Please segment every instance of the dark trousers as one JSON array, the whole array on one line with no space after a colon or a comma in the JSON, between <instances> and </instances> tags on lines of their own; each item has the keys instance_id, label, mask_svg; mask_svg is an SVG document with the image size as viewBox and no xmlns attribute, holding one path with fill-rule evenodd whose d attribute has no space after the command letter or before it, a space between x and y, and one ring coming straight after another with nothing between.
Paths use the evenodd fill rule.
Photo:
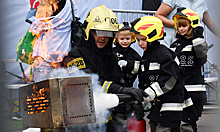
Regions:
<instances>
[{"instance_id":1,"label":"dark trousers","mask_svg":"<svg viewBox=\"0 0 220 132\"><path fill-rule=\"evenodd\" d=\"M127 132L127 131L123 126L121 123L119 123L113 116L112 120L107 123L107 131L105 132Z\"/></svg>"},{"instance_id":2,"label":"dark trousers","mask_svg":"<svg viewBox=\"0 0 220 132\"><path fill-rule=\"evenodd\" d=\"M166 122L156 122L151 120L150 123L151 132L180 132L180 121Z\"/></svg>"}]
</instances>

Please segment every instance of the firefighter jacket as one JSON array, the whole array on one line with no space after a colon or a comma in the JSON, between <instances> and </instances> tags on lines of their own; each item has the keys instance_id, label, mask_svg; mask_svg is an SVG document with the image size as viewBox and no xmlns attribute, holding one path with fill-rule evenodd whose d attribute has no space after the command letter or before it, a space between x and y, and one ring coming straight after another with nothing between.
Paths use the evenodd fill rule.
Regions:
<instances>
[{"instance_id":1,"label":"firefighter jacket","mask_svg":"<svg viewBox=\"0 0 220 132\"><path fill-rule=\"evenodd\" d=\"M148 43L148 46L142 57L140 64L139 73L139 88L144 90L147 88L152 88L156 94L156 98L151 102L152 106L150 114L148 116L149 119L157 122L172 121L178 121L182 120L182 113L184 105L184 85L182 81L182 79L183 73L181 69L174 60L175 55L174 54L171 50L162 45L157 41L153 41L150 46Z\"/></svg>"},{"instance_id":2,"label":"firefighter jacket","mask_svg":"<svg viewBox=\"0 0 220 132\"><path fill-rule=\"evenodd\" d=\"M206 89L205 84L204 77L202 74L202 67L204 63L205 63L207 59L207 55L203 55L205 56L200 58L196 55L195 48L193 45L193 41L199 38L202 39L203 37L202 32L203 34L203 28L201 27L197 27L193 29L193 37L189 39L188 39L184 36L178 35L177 33L177 38L178 38L172 45L171 43L170 49L172 49L175 53L177 57L176 58L177 63L183 68L184 72L184 80L185 86L190 95L193 101L194 100L206 99Z\"/></svg>"},{"instance_id":3,"label":"firefighter jacket","mask_svg":"<svg viewBox=\"0 0 220 132\"><path fill-rule=\"evenodd\" d=\"M138 70L140 61L141 60L141 56L132 48L130 46L126 48L123 48L117 41L116 45L117 46L113 48L113 53L115 56L117 60L118 61L123 60L127 61L127 65L121 69L118 70L122 70L124 82L124 85L122 86L131 87L133 86L133 83L137 77Z\"/></svg>"},{"instance_id":4,"label":"firefighter jacket","mask_svg":"<svg viewBox=\"0 0 220 132\"><path fill-rule=\"evenodd\" d=\"M79 70L83 70L87 73L94 73L99 75L99 81L103 88L103 91L107 93L117 93L117 92L120 87L120 79L122 75L117 70L117 62L112 52L112 43L113 39L108 41L110 42L102 49L98 49L98 48L95 43L94 38L91 34L88 41L84 40L86 39L81 39L80 42L75 45L64 59L63 63L63 67L67 67L70 73L76 66Z\"/></svg>"}]
</instances>

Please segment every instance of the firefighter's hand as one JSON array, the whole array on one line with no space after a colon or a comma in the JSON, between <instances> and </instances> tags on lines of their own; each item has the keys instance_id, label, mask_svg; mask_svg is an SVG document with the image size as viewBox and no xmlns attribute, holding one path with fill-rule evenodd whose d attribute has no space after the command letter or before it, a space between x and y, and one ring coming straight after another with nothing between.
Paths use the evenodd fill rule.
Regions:
<instances>
[{"instance_id":1,"label":"firefighter's hand","mask_svg":"<svg viewBox=\"0 0 220 132\"><path fill-rule=\"evenodd\" d=\"M122 94L128 94L133 96L135 100L139 101L137 102L142 102L144 98L142 97L147 97L148 96L147 93L146 94L143 90L131 87L123 87L119 88L119 89L117 93Z\"/></svg>"},{"instance_id":2,"label":"firefighter's hand","mask_svg":"<svg viewBox=\"0 0 220 132\"><path fill-rule=\"evenodd\" d=\"M129 109L134 109L135 110L135 114L138 121L143 120L144 114L144 109L142 105L142 103L136 103L136 101L132 101L126 104L128 105L132 108Z\"/></svg>"},{"instance_id":3,"label":"firefighter's hand","mask_svg":"<svg viewBox=\"0 0 220 132\"><path fill-rule=\"evenodd\" d=\"M120 60L119 62L118 60L118 65L121 67L125 67L127 65L127 61L125 60Z\"/></svg>"},{"instance_id":4,"label":"firefighter's hand","mask_svg":"<svg viewBox=\"0 0 220 132\"><path fill-rule=\"evenodd\" d=\"M147 88L143 91L146 92L148 95L149 96L145 98L144 96L144 100L145 102L149 102L154 100L156 96L156 94L152 88L150 87Z\"/></svg>"},{"instance_id":5,"label":"firefighter's hand","mask_svg":"<svg viewBox=\"0 0 220 132\"><path fill-rule=\"evenodd\" d=\"M32 24L32 23L29 19L33 16L35 16L37 11L35 8L31 8L27 14L26 17L25 21L28 23Z\"/></svg>"}]
</instances>

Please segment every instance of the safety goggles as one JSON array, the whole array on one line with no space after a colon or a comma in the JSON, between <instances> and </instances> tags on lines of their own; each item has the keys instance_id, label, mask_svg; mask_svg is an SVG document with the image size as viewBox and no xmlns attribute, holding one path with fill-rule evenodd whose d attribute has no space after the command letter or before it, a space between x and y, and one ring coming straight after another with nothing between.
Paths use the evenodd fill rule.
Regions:
<instances>
[{"instance_id":1,"label":"safety goggles","mask_svg":"<svg viewBox=\"0 0 220 132\"><path fill-rule=\"evenodd\" d=\"M101 37L99 36L106 37L113 37L113 32L112 31L108 31L96 30L92 30L92 32L96 33L96 36L98 36Z\"/></svg>"}]
</instances>

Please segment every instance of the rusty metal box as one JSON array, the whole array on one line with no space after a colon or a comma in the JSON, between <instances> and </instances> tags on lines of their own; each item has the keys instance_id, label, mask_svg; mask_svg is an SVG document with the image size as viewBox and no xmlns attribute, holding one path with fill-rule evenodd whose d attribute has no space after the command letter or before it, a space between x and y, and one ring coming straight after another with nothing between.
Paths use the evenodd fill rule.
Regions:
<instances>
[{"instance_id":1,"label":"rusty metal box","mask_svg":"<svg viewBox=\"0 0 220 132\"><path fill-rule=\"evenodd\" d=\"M46 80L32 84L19 88L19 93L21 109L22 115L23 127L52 128L60 128L68 126L72 126L91 123L97 122L96 121L94 103L93 95L93 91L91 79L91 76L80 76L76 77L58 78L50 79Z\"/></svg>"}]
</instances>

